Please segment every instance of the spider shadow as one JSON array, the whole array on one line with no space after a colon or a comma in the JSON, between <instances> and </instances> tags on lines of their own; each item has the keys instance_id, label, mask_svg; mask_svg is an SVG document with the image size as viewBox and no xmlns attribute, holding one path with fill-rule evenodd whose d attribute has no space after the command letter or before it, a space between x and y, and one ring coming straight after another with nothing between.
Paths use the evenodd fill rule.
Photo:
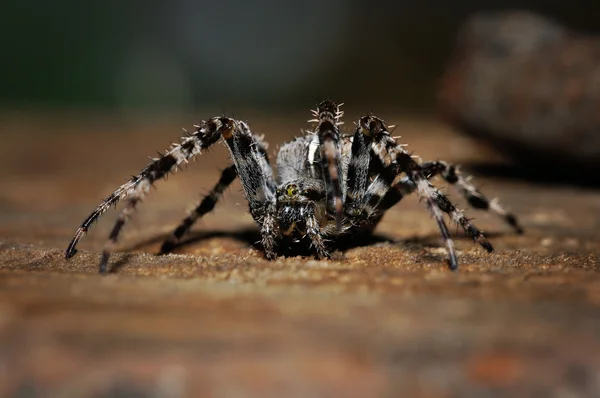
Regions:
<instances>
[{"instance_id":1,"label":"spider shadow","mask_svg":"<svg viewBox=\"0 0 600 398\"><path fill-rule=\"evenodd\" d=\"M184 239L168 250L164 251L160 248L157 255L164 255L172 253L176 250L183 247L190 246L196 243L215 238L231 238L237 241L245 243L255 248L260 249L259 241L261 240L259 232L256 228L250 226L235 231L229 230L197 231L192 231L188 233ZM129 250L142 250L150 246L164 243L171 234L162 234L150 238L134 245L130 246Z\"/></svg>"},{"instance_id":2,"label":"spider shadow","mask_svg":"<svg viewBox=\"0 0 600 398\"><path fill-rule=\"evenodd\" d=\"M437 233L432 233L428 235L414 236L402 239L396 242L404 250L420 252L424 249L437 249L446 247L443 241L442 235ZM454 241L469 243L470 242L475 246L479 246L472 238L464 233L452 233L451 236ZM424 261L428 260L433 261L447 261L447 260L444 254L441 259L437 254L427 253L421 253L419 256L420 261ZM507 232L488 232L484 235L493 244L495 238L511 235L515 233Z\"/></svg>"},{"instance_id":3,"label":"spider shadow","mask_svg":"<svg viewBox=\"0 0 600 398\"><path fill-rule=\"evenodd\" d=\"M185 239L170 250L165 252L159 252L158 255L162 255L171 253L179 248L190 246L202 241L214 238L227 237L246 244L263 254L263 248L260 242L261 236L258 229L252 227L248 227L237 231L205 231L193 232ZM332 247L333 251L339 251L344 252L352 248L368 246L378 243L386 242L391 243L396 243L393 239L379 234L359 234L361 235L346 236L339 238L334 246ZM300 256L305 257L314 257L314 252L310 250L308 241L298 244L291 244L283 240L277 247L279 255L287 258ZM152 239L153 243L157 243L167 238L167 236L161 236Z\"/></svg>"},{"instance_id":4,"label":"spider shadow","mask_svg":"<svg viewBox=\"0 0 600 398\"><path fill-rule=\"evenodd\" d=\"M336 243L331 248L334 258L341 259L334 253L344 253L351 249L385 243L400 247L406 250L421 250L425 248L434 248L441 247L440 239L442 235L433 233L426 236L414 236L400 239L396 239L383 234L369 232L344 236L337 239ZM178 249L188 247L203 241L215 238L231 238L247 245L262 253L263 249L260 243L261 237L258 229L250 226L235 231L227 230L199 231L190 232L188 237L166 252L159 251L156 255L166 255L177 251ZM278 247L278 254L284 257L314 257L314 252L310 248L308 243L295 245L286 244L284 240ZM170 236L162 234L154 237L130 247L129 250L140 250L163 242ZM111 272L115 272L125 264L132 256L127 254L113 265ZM506 231L505 232L487 233L485 237L492 238L507 235ZM464 233L455 233L452 237L462 240L471 240Z\"/></svg>"},{"instance_id":5,"label":"spider shadow","mask_svg":"<svg viewBox=\"0 0 600 398\"><path fill-rule=\"evenodd\" d=\"M107 273L116 273L122 268L134 257L134 253L124 253L119 259L108 266Z\"/></svg>"},{"instance_id":6,"label":"spider shadow","mask_svg":"<svg viewBox=\"0 0 600 398\"><path fill-rule=\"evenodd\" d=\"M261 238L259 230L251 226L234 231L230 230L193 231L188 234L186 238L170 249L165 251L159 250L155 255L164 255L174 253L179 249L191 246L200 242L216 238L230 238L245 244L263 253L263 249L260 242ZM340 237L332 248L335 251L339 251L344 252L353 248L368 246L379 243L386 243L397 244L398 242L391 238L377 233L371 234L365 233L363 234ZM286 257L296 257L298 256L309 257L315 256L308 244L287 244L284 239L277 248L279 255ZM161 234L130 246L127 250L135 251L144 250L151 246L155 246L163 243L170 235ZM127 262L130 257L124 257L112 266L113 272L119 269Z\"/></svg>"}]
</instances>

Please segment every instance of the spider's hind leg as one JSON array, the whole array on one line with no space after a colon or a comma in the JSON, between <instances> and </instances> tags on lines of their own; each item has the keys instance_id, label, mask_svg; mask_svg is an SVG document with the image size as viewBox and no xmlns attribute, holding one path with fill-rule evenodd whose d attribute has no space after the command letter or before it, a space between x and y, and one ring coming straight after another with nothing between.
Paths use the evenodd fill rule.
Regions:
<instances>
[{"instance_id":1,"label":"spider's hind leg","mask_svg":"<svg viewBox=\"0 0 600 398\"><path fill-rule=\"evenodd\" d=\"M429 178L439 174L443 179L454 187L467 201L473 208L492 212L501 217L519 234L523 233L523 229L518 222L516 216L504 209L499 203L497 199L488 200L469 180L463 176L455 165L442 161L429 161L421 164L422 169L424 174Z\"/></svg>"},{"instance_id":2,"label":"spider's hind leg","mask_svg":"<svg viewBox=\"0 0 600 398\"><path fill-rule=\"evenodd\" d=\"M222 171L221 177L217 183L213 188L208 195L206 195L196 208L189 213L187 217L182 220L178 227L174 229L172 233L164 242L160 250L161 255L167 253L177 246L181 239L191 228L195 222L206 214L213 210L216 204L224 192L231 184L237 176L235 165L230 165Z\"/></svg>"}]
</instances>

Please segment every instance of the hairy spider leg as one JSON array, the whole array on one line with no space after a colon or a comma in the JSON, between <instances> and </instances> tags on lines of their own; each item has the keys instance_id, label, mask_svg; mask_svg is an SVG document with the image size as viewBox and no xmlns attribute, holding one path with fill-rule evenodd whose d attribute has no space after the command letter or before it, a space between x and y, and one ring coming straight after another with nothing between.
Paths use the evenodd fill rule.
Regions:
<instances>
[{"instance_id":1,"label":"hairy spider leg","mask_svg":"<svg viewBox=\"0 0 600 398\"><path fill-rule=\"evenodd\" d=\"M174 230L169 238L166 239L161 248L160 253L163 254L167 253L177 246L183 236L188 233L197 220L201 218L206 214L212 211L219 200L225 191L233 182L237 176L237 172L235 163L222 170L220 179L210 192L202 200ZM256 141L256 146L267 162L269 162L266 146L259 137L255 137Z\"/></svg>"},{"instance_id":2,"label":"hairy spider leg","mask_svg":"<svg viewBox=\"0 0 600 398\"><path fill-rule=\"evenodd\" d=\"M161 247L160 254L168 253L177 246L181 239L191 228L197 220L201 218L206 214L213 210L218 201L224 192L237 177L236 166L233 164L223 170L219 180L213 188L191 212L182 221L173 231L169 237L165 241Z\"/></svg>"},{"instance_id":3,"label":"hairy spider leg","mask_svg":"<svg viewBox=\"0 0 600 398\"><path fill-rule=\"evenodd\" d=\"M479 210L490 211L499 216L519 234L523 233L523 229L519 223L515 215L509 212L500 205L497 199L490 200L473 185L468 178L465 178L460 172L457 166L443 161L427 161L420 164L422 173L429 179L439 175L454 188L464 197L471 207ZM401 200L403 196L414 192L417 188L413 181L406 177L404 177L393 186L394 189L389 191L384 200L383 210L387 210Z\"/></svg>"},{"instance_id":4,"label":"hairy spider leg","mask_svg":"<svg viewBox=\"0 0 600 398\"><path fill-rule=\"evenodd\" d=\"M278 236L276 210L276 186L269 160L266 153L265 147L260 138L252 133L246 123L237 120L235 127L228 136L224 136L226 144L230 152L243 188L249 207L250 212L254 220L260 225L261 241L267 259L276 259L275 244L276 236Z\"/></svg>"},{"instance_id":5,"label":"hairy spider leg","mask_svg":"<svg viewBox=\"0 0 600 398\"><path fill-rule=\"evenodd\" d=\"M382 120L374 116L365 116L358 121L359 126L373 138L372 151L379 159L384 168L394 170L395 176L404 173L415 184L416 190L421 198L425 199L426 205L436 221L445 242L449 255L449 264L451 269L456 269L458 265L456 258L455 247L443 218L442 212L448 214L450 218L464 229L467 234L489 252L493 251L492 245L484 236L448 199L444 194L434 187L423 172L421 167L402 146L397 143L390 135Z\"/></svg>"},{"instance_id":6,"label":"hairy spider leg","mask_svg":"<svg viewBox=\"0 0 600 398\"><path fill-rule=\"evenodd\" d=\"M76 247L79 241L87 232L92 224L113 205L117 204L122 199L129 198L128 202L119 216L115 225L112 230L107 244L103 252L100 264L100 273L105 272L111 248L117 241L119 233L137 204L145 195L156 181L162 178L182 164L200 153L202 149L207 148L215 142L223 135L227 135L234 127L232 119L217 117L201 123L193 134L182 138L180 144L174 144L172 148L159 157L152 160L138 175L133 177L126 183L121 186L100 204L85 220L77 231L66 251L65 256L69 260L77 251Z\"/></svg>"},{"instance_id":7,"label":"hairy spider leg","mask_svg":"<svg viewBox=\"0 0 600 398\"><path fill-rule=\"evenodd\" d=\"M342 230L343 210L344 205L343 198L343 189L340 179L341 162L340 155L340 134L338 126L342 124L340 120L343 115L339 105L331 101L323 101L317 106L317 110L312 112L317 119L310 120L318 123L314 132L319 141L321 154L321 158L322 169L328 189L328 203L333 204L335 212L336 227L338 232Z\"/></svg>"},{"instance_id":8,"label":"hairy spider leg","mask_svg":"<svg viewBox=\"0 0 600 398\"><path fill-rule=\"evenodd\" d=\"M363 128L360 123L356 123L357 128L352 138L347 176L348 185L344 213L348 218L349 228L368 226L375 227L386 211L401 200L405 194L410 194L412 190L391 189L397 176L397 172L390 167L385 167L379 157L373 151L373 140L370 130Z\"/></svg>"},{"instance_id":9,"label":"hairy spider leg","mask_svg":"<svg viewBox=\"0 0 600 398\"><path fill-rule=\"evenodd\" d=\"M460 172L457 166L443 161L430 161L420 164L424 174L429 178L439 174L442 178L457 190L467 201L473 208L492 212L504 219L505 222L513 228L516 233L523 234L523 229L520 225L515 215L509 212L500 205L498 199L489 200L471 183L469 179L464 177Z\"/></svg>"},{"instance_id":10,"label":"hairy spider leg","mask_svg":"<svg viewBox=\"0 0 600 398\"><path fill-rule=\"evenodd\" d=\"M308 206L308 212L306 216L306 234L309 238L312 246L315 250L317 259L329 258L330 255L326 247L322 232L317 219L315 212L314 205L310 205L312 206Z\"/></svg>"},{"instance_id":11,"label":"hairy spider leg","mask_svg":"<svg viewBox=\"0 0 600 398\"><path fill-rule=\"evenodd\" d=\"M370 181L370 171L371 156L370 152L371 142L371 137L363 134L359 127L357 128L352 140L347 176L347 189L346 200L344 206L344 212L351 224L358 226L363 223L367 222L372 213L371 210L373 197L369 191L369 187L373 185Z\"/></svg>"}]
</instances>

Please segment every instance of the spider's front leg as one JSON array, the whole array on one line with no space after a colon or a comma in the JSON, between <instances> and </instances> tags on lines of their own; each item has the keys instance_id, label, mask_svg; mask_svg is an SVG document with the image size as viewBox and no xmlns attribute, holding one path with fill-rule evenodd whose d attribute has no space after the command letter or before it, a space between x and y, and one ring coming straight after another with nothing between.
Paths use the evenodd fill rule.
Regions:
<instances>
[{"instance_id":1,"label":"spider's front leg","mask_svg":"<svg viewBox=\"0 0 600 398\"><path fill-rule=\"evenodd\" d=\"M353 136L350 154L350 159L347 174L347 188L346 201L344 205L344 212L349 223L354 226L358 226L367 223L372 223L378 212L382 198L389 194L391 181L382 178L378 175L372 175L371 164L371 156L372 137L358 127Z\"/></svg>"},{"instance_id":2,"label":"spider's front leg","mask_svg":"<svg viewBox=\"0 0 600 398\"><path fill-rule=\"evenodd\" d=\"M231 136L235 126L236 120L223 117L217 117L201 123L193 134L182 138L180 143L175 145L168 151L148 164L140 173L121 186L101 203L85 220L77 231L65 253L67 259L71 258L77 251L76 247L80 239L86 234L93 223L112 206L127 197L128 201L111 232L108 242L103 251L100 267L100 273L105 272L112 246L117 242L119 234L136 205L140 202L147 193L152 185L158 180L163 178L182 164L200 153L202 149L207 148L218 140L221 136L226 137Z\"/></svg>"},{"instance_id":3,"label":"spider's front leg","mask_svg":"<svg viewBox=\"0 0 600 398\"><path fill-rule=\"evenodd\" d=\"M180 241L185 234L189 231L196 221L211 211L212 211L224 192L237 177L237 172L236 165L232 164L223 170L220 179L207 196L205 196L195 209L191 211L173 231L169 237L164 242L159 253L164 254L170 252ZM258 149L260 155L269 163L267 152L267 146L260 137L254 136L254 142L253 147Z\"/></svg>"},{"instance_id":4,"label":"spider's front leg","mask_svg":"<svg viewBox=\"0 0 600 398\"><path fill-rule=\"evenodd\" d=\"M358 129L365 135L371 137L372 141L371 150L375 159L379 162L380 180L384 182L387 187L391 186L394 179L401 173L405 173L407 177L414 185L420 197L424 199L437 224L444 239L449 255L449 264L451 269L456 269L458 265L456 258L455 247L443 218L443 213L448 214L452 220L462 227L469 236L489 252L493 251L492 245L484 236L480 230L476 227L449 201L447 197L431 184L420 165L392 138L382 120L373 116L365 116L358 121ZM401 194L399 191L395 199L399 200ZM387 206L394 201L388 200Z\"/></svg>"},{"instance_id":5,"label":"spider's front leg","mask_svg":"<svg viewBox=\"0 0 600 398\"><path fill-rule=\"evenodd\" d=\"M243 122L237 122L230 135L225 137L226 144L230 152L247 199L249 204L249 209L253 218L261 227L261 242L267 258L272 259L276 258L275 242L278 235L277 224L276 193L276 184L267 154L262 140L251 132L247 124Z\"/></svg>"},{"instance_id":6,"label":"spider's front leg","mask_svg":"<svg viewBox=\"0 0 600 398\"><path fill-rule=\"evenodd\" d=\"M325 241L323 237L323 232L320 227L319 222L315 214L314 206L310 208L306 217L306 236L310 239L311 245L315 251L317 259L323 259L330 258L330 254L325 244Z\"/></svg>"},{"instance_id":7,"label":"spider's front leg","mask_svg":"<svg viewBox=\"0 0 600 398\"><path fill-rule=\"evenodd\" d=\"M342 193L344 188L340 180L341 161L340 156L340 134L338 126L342 124L341 119L343 113L340 109L340 105L328 100L322 102L318 105L317 110L312 112L315 118L309 121L318 123L315 129L313 143L311 143L309 151L309 162L313 163L316 156L315 151L320 148L320 158L321 164L320 170L323 174L327 188L327 201L335 210L336 227L338 232L342 230L343 210L344 206ZM313 175L314 178L321 178L321 175Z\"/></svg>"}]
</instances>

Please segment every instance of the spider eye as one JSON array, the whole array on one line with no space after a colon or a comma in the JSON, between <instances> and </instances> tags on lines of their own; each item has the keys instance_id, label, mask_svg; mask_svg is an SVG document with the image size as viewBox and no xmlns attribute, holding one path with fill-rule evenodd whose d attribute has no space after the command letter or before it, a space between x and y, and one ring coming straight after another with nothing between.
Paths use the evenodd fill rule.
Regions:
<instances>
[{"instance_id":1,"label":"spider eye","mask_svg":"<svg viewBox=\"0 0 600 398\"><path fill-rule=\"evenodd\" d=\"M286 190L287 195L290 196L295 196L298 194L298 190L296 185L289 185Z\"/></svg>"}]
</instances>

